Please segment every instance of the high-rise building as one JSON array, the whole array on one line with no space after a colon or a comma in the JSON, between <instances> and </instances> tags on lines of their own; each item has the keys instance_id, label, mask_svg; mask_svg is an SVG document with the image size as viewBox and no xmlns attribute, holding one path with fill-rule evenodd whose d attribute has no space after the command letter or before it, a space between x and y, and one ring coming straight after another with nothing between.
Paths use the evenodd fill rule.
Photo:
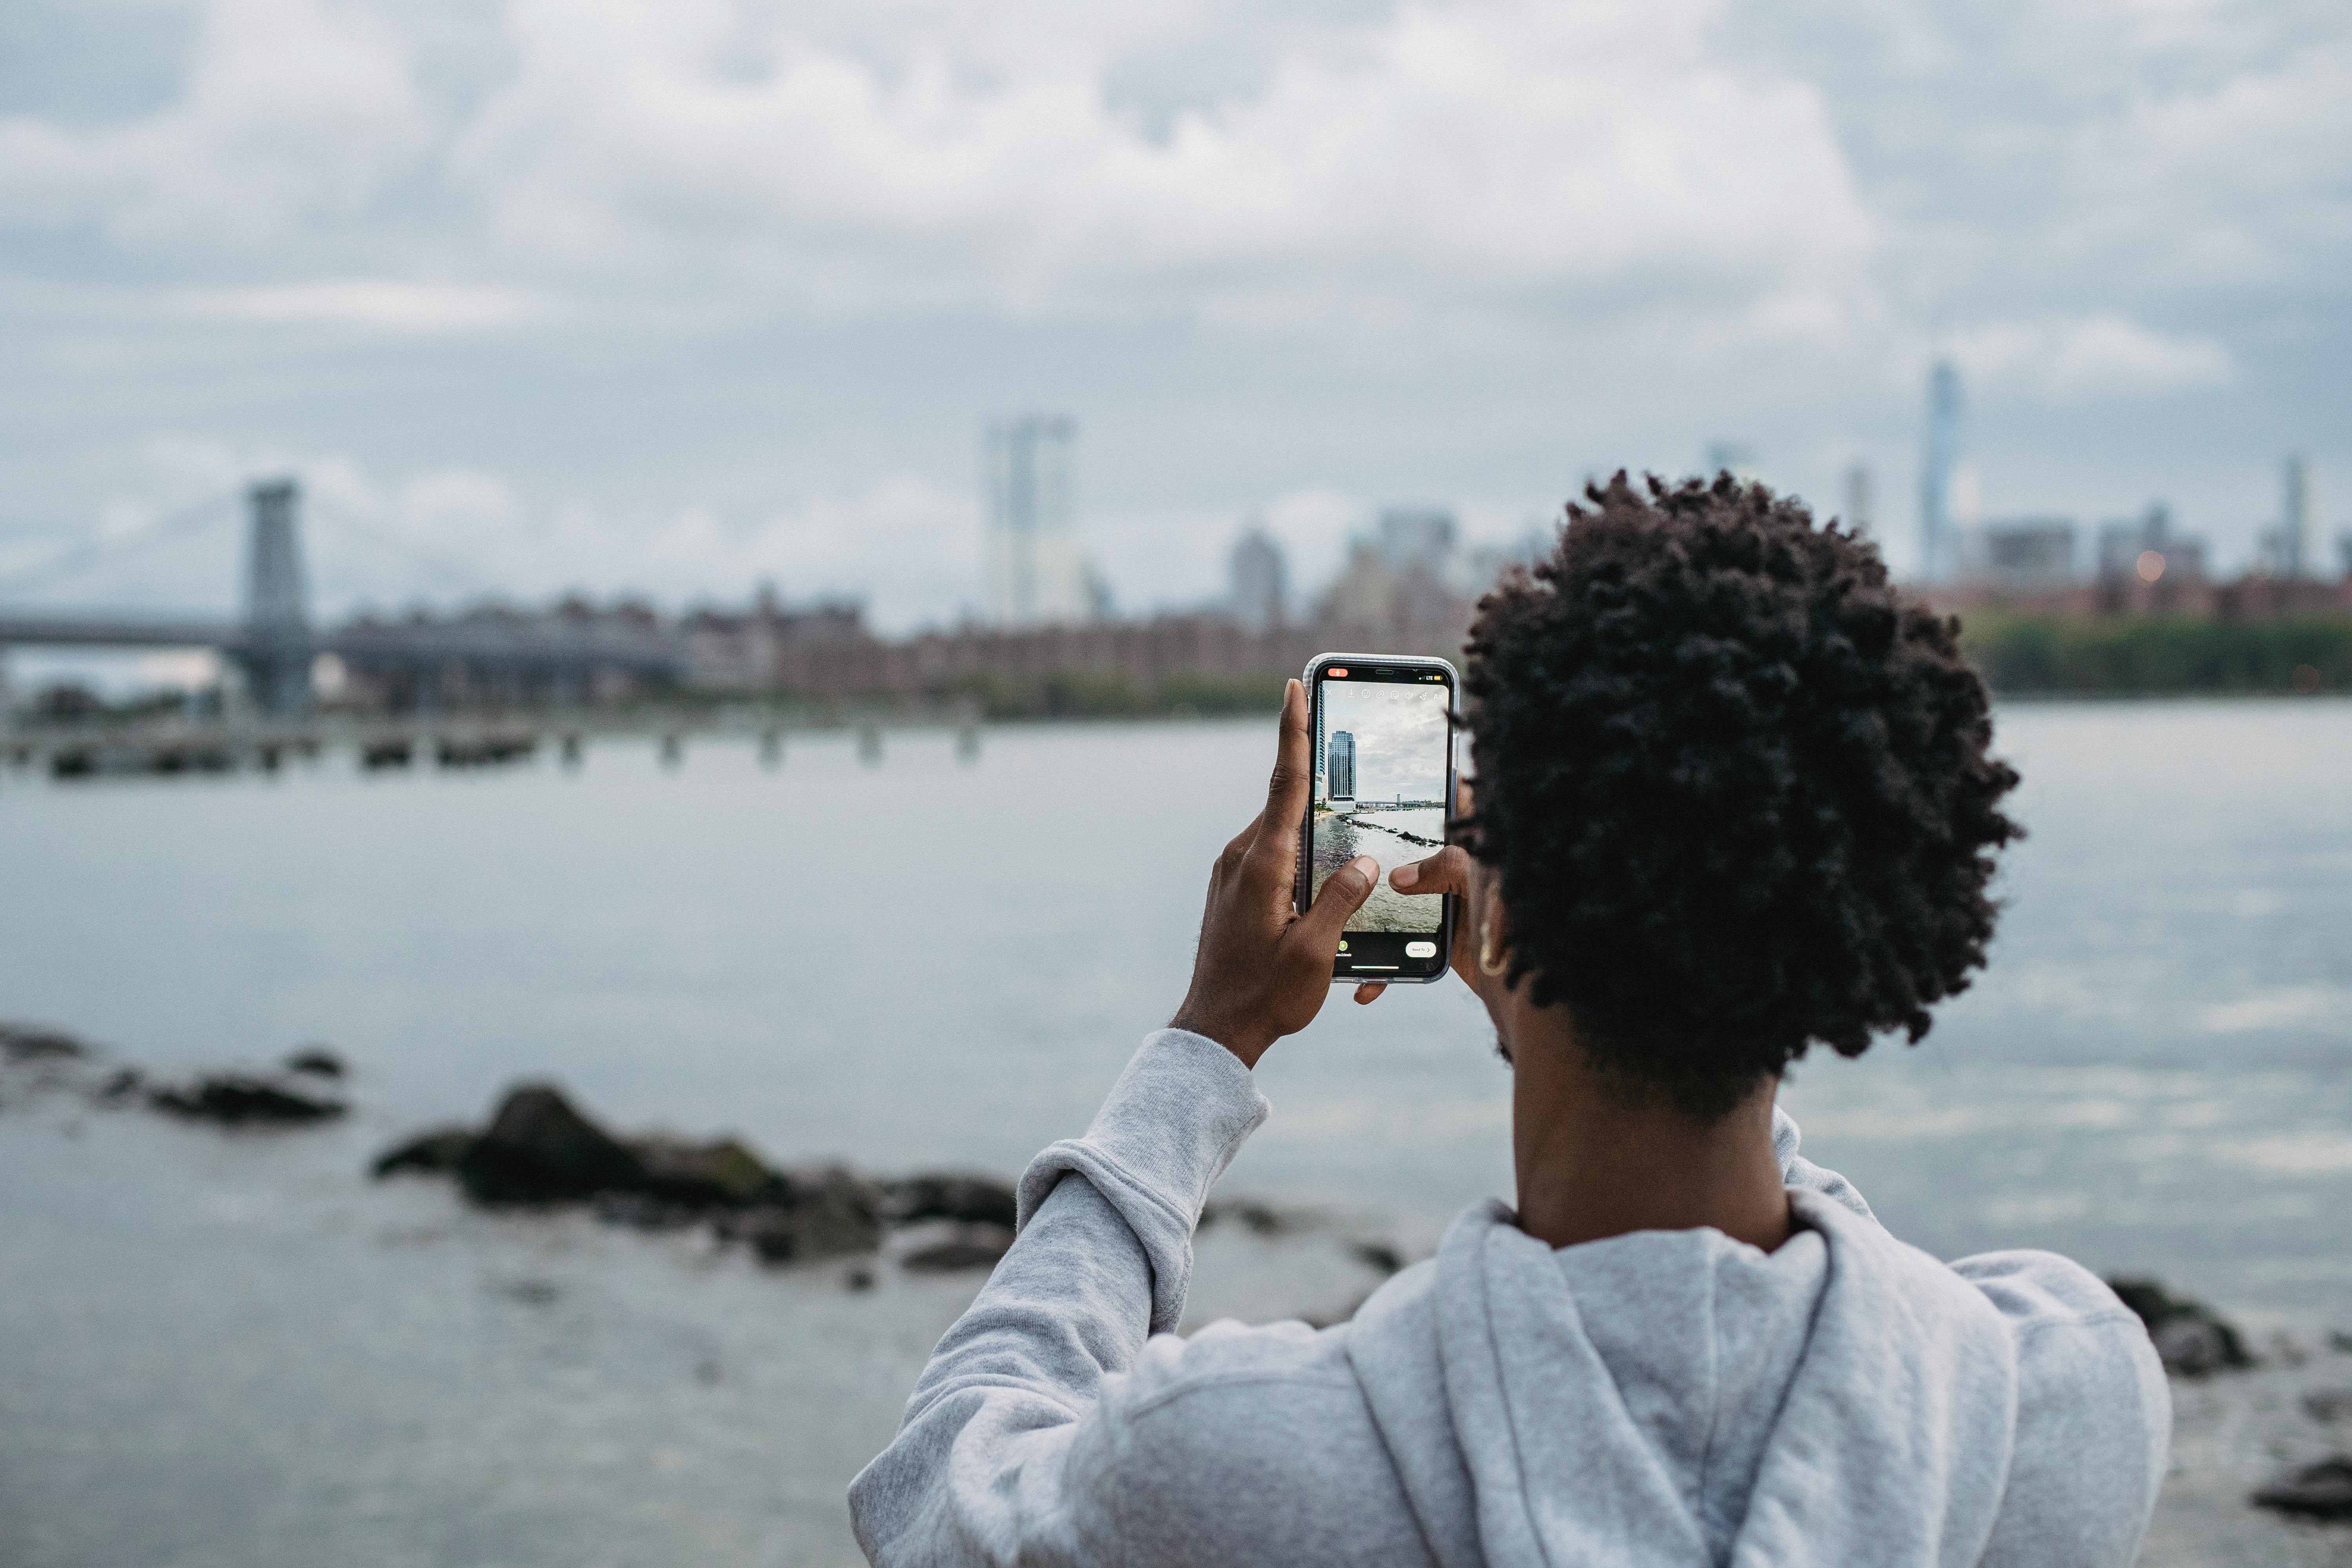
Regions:
<instances>
[{"instance_id":1,"label":"high-rise building","mask_svg":"<svg viewBox=\"0 0 2352 1568\"><path fill-rule=\"evenodd\" d=\"M1381 512L1378 521L1378 547L1381 563L1389 572L1399 574L1418 565L1435 576L1443 579L1450 564L1456 540L1457 524L1453 511L1438 507L1390 507Z\"/></svg>"},{"instance_id":2,"label":"high-rise building","mask_svg":"<svg viewBox=\"0 0 2352 1568\"><path fill-rule=\"evenodd\" d=\"M1284 552L1261 522L1254 520L1234 548L1230 560L1230 606L1236 618L1255 632L1282 626L1286 619L1286 565Z\"/></svg>"},{"instance_id":3,"label":"high-rise building","mask_svg":"<svg viewBox=\"0 0 2352 1568\"><path fill-rule=\"evenodd\" d=\"M2299 455L2287 457L2283 464L2281 513L2277 531L2276 570L2279 576L2293 579L2305 574L2309 511L2308 492L2305 459Z\"/></svg>"},{"instance_id":4,"label":"high-rise building","mask_svg":"<svg viewBox=\"0 0 2352 1568\"><path fill-rule=\"evenodd\" d=\"M1326 760L1327 799L1333 802L1353 802L1356 791L1356 742L1352 731L1339 731L1331 733L1328 739Z\"/></svg>"},{"instance_id":5,"label":"high-rise building","mask_svg":"<svg viewBox=\"0 0 2352 1568\"><path fill-rule=\"evenodd\" d=\"M986 436L985 462L989 503L987 551L992 617L998 626L1021 626L1094 620L1108 595L1083 557L1073 528L1070 473L1076 423L1066 415L1029 414L991 425Z\"/></svg>"},{"instance_id":6,"label":"high-rise building","mask_svg":"<svg viewBox=\"0 0 2352 1568\"><path fill-rule=\"evenodd\" d=\"M1933 583L1948 579L1958 565L1957 533L1953 491L1959 462L1960 384L1957 365L1949 359L1939 359L1931 369L1928 384L1928 419L1921 482L1921 579Z\"/></svg>"},{"instance_id":7,"label":"high-rise building","mask_svg":"<svg viewBox=\"0 0 2352 1568\"><path fill-rule=\"evenodd\" d=\"M1873 474L1868 463L1857 459L1846 469L1843 480L1844 500L1843 521L1849 531L1858 536L1871 533L1873 520Z\"/></svg>"}]
</instances>

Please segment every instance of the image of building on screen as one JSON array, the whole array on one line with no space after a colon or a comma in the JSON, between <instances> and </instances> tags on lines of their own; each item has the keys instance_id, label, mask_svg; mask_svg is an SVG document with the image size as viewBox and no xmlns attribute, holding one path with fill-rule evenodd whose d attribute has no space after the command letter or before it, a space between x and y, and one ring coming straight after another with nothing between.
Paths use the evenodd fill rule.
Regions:
<instances>
[{"instance_id":1,"label":"image of building on screen","mask_svg":"<svg viewBox=\"0 0 2352 1568\"><path fill-rule=\"evenodd\" d=\"M1356 792L1356 745L1354 733L1345 731L1332 732L1328 744L1326 763L1327 798L1335 807L1344 808L1352 805Z\"/></svg>"}]
</instances>

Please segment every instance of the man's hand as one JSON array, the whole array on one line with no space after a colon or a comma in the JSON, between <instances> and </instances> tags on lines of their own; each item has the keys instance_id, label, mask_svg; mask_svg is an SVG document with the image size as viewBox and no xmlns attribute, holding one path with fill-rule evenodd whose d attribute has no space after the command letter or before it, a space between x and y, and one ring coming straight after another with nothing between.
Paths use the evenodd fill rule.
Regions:
<instances>
[{"instance_id":1,"label":"man's hand","mask_svg":"<svg viewBox=\"0 0 2352 1568\"><path fill-rule=\"evenodd\" d=\"M1379 872L1376 860L1360 856L1330 875L1305 917L1295 912L1294 895L1301 824L1309 803L1313 768L1307 697L1301 683L1293 679L1286 689L1276 758L1265 806L1256 820L1228 844L1213 864L1191 988L1171 1025L1213 1038L1252 1068L1276 1039L1305 1027L1318 1015L1330 988L1332 966L1345 923L1370 896Z\"/></svg>"}]
</instances>

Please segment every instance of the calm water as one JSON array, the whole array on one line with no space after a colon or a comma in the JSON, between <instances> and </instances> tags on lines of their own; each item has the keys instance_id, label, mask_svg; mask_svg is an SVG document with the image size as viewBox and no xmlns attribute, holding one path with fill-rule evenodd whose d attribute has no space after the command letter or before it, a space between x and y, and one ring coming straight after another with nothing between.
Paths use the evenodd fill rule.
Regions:
<instances>
[{"instance_id":1,"label":"calm water","mask_svg":"<svg viewBox=\"0 0 2352 1568\"><path fill-rule=\"evenodd\" d=\"M898 1279L853 1298L831 1276L765 1275L688 1239L458 1213L443 1188L360 1180L369 1152L415 1124L480 1114L513 1079L554 1075L615 1124L737 1131L782 1160L838 1155L877 1171L950 1162L1006 1170L1080 1125L1133 1045L1181 995L1207 863L1259 801L1271 739L1255 724L992 731L976 765L960 766L944 737L893 737L883 766L861 768L845 739L797 742L773 773L745 748L704 744L667 773L646 747L596 749L582 772L362 778L335 763L277 778L65 786L0 775L0 1016L59 1024L162 1068L270 1060L298 1042L328 1040L357 1064L355 1124L299 1138L230 1139L132 1118L0 1110L0 1559L13 1563L627 1563L688 1552L722 1563L850 1561L838 1486L888 1430L914 1365L972 1284ZM2043 1246L2250 1306L2334 1308L2352 1274L2352 704L2012 707L1999 733L2026 777L1994 963L1920 1047L1808 1063L1786 1094L1814 1156L1852 1174L1895 1229L1938 1253ZM1410 1235L1507 1183L1507 1080L1475 1005L1452 983L1335 1007L1259 1069L1277 1112L1227 1179L1238 1186L1392 1212ZM1220 1242L1229 1305L1277 1311L1339 1286L1309 1260Z\"/></svg>"}]
</instances>

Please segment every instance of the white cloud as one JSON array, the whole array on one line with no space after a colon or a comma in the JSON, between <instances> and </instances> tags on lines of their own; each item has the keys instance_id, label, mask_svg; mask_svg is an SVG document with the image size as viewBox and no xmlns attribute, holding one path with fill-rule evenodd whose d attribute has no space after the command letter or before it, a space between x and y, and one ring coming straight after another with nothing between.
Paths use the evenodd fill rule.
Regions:
<instances>
[{"instance_id":1,"label":"white cloud","mask_svg":"<svg viewBox=\"0 0 2352 1568\"><path fill-rule=\"evenodd\" d=\"M2236 369L2226 348L2208 337L2166 335L2112 313L2075 319L1995 323L1956 334L1952 349L1964 369L1995 389L2020 390L2049 401L2061 403L2099 397L2150 397L2193 387L2225 384Z\"/></svg>"},{"instance_id":2,"label":"white cloud","mask_svg":"<svg viewBox=\"0 0 2352 1568\"><path fill-rule=\"evenodd\" d=\"M388 185L430 149L432 121L410 78L407 59L389 29L364 7L328 5L322 0L206 0L202 36L177 100L149 117L83 132L23 117L0 120L0 199L8 226L97 226L127 244L253 258L249 247L362 219L378 208Z\"/></svg>"},{"instance_id":3,"label":"white cloud","mask_svg":"<svg viewBox=\"0 0 2352 1568\"><path fill-rule=\"evenodd\" d=\"M1814 290L1851 279L1872 239L1818 97L1801 83L1752 79L1711 60L1703 38L1714 4L1675 0L1633 14L1516 0L1412 1L1378 23L1328 31L1285 54L1257 93L1187 107L1158 136L1106 101L1103 58L1056 36L1051 17L1030 32L918 26L887 62L800 34L769 38L767 75L747 81L720 68L733 10L712 0L662 8L526 0L513 10L519 73L467 132L457 157L514 250L594 269L712 258L829 297L978 296L1034 308L1143 286L1208 304L1270 294L1287 321L1301 303L1558 289L1689 288L1737 297L1796 281Z\"/></svg>"},{"instance_id":4,"label":"white cloud","mask_svg":"<svg viewBox=\"0 0 2352 1568\"><path fill-rule=\"evenodd\" d=\"M379 279L353 279L238 289L188 290L179 300L187 314L205 318L260 322L332 325L400 332L434 332L513 325L541 312L541 305L524 292L505 289Z\"/></svg>"}]
</instances>

